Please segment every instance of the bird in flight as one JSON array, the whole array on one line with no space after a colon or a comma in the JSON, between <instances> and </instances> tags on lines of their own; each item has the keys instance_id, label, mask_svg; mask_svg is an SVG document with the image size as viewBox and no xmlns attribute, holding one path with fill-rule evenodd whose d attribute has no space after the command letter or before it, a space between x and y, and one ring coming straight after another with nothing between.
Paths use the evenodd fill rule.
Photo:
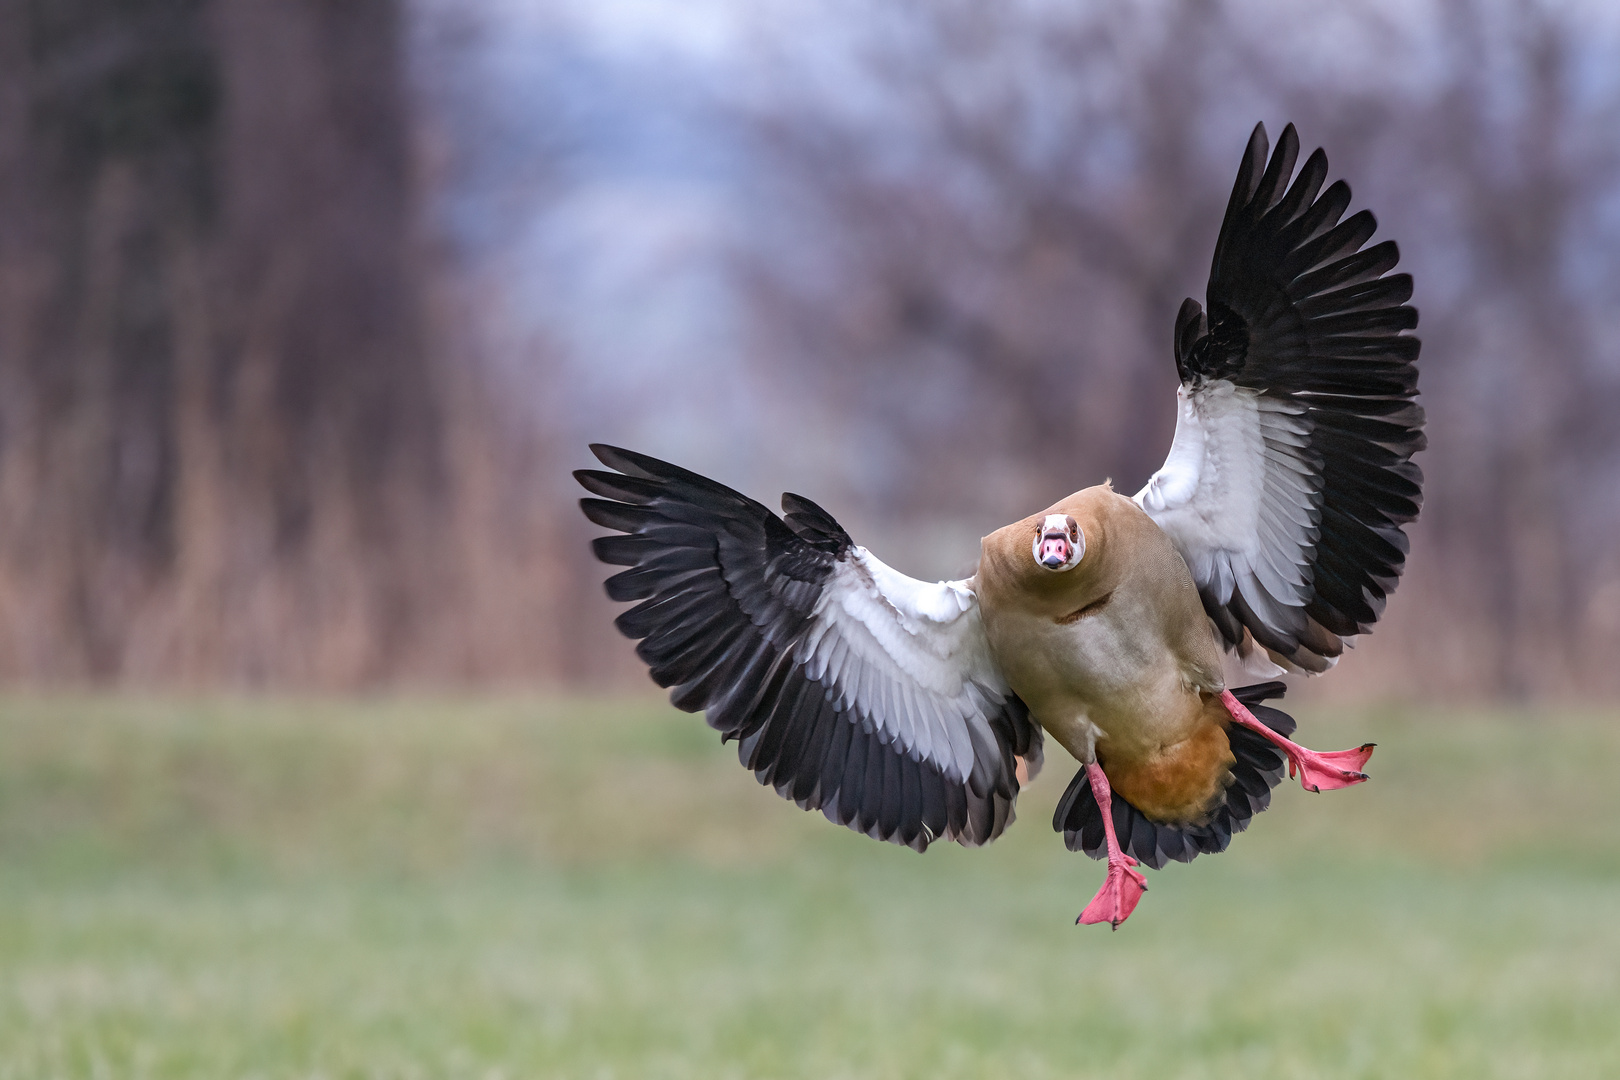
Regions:
<instances>
[{"instance_id":1,"label":"bird in flight","mask_svg":"<svg viewBox=\"0 0 1620 1080\"><path fill-rule=\"evenodd\" d=\"M1294 719L1262 702L1283 695L1279 680L1229 688L1225 667L1269 675L1327 670L1354 636L1370 631L1405 566L1407 525L1420 511L1422 474L1410 458L1423 447L1412 286L1391 240L1366 247L1377 225L1366 209L1344 218L1352 194L1342 179L1326 187L1327 156L1318 148L1294 175L1300 142L1289 124L1271 156L1262 124L1250 137L1217 240L1204 307L1186 299L1174 323L1177 425L1166 462L1133 498L1100 484L984 536L977 571L965 580L928 583L901 574L858 545L822 507L794 493L782 496L784 516L715 481L640 453L594 444L605 470L579 470L585 516L614 533L593 541L598 559L623 568L605 581L611 599L637 603L615 621L679 709L704 712L763 785L845 827L921 851L941 838L972 846L993 841L1011 821L1019 787L1037 772L1048 735L1082 763L1053 817L1069 848L1107 861L1105 881L1077 921L1120 925L1147 888L1141 870L1221 851L1267 804L1285 768L1312 792L1361 784L1372 745L1324 754L1293 742Z\"/></svg>"}]
</instances>

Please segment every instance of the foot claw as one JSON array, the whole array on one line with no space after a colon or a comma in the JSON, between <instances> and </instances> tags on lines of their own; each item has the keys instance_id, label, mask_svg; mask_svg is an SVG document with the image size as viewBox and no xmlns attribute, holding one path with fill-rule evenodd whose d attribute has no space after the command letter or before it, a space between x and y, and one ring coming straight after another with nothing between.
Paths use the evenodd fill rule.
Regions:
<instances>
[{"instance_id":1,"label":"foot claw","mask_svg":"<svg viewBox=\"0 0 1620 1080\"><path fill-rule=\"evenodd\" d=\"M1135 868L1137 860L1125 854L1120 862L1110 861L1105 882L1096 895L1077 919L1077 924L1089 924L1108 923L1115 929L1129 917L1147 888L1145 876Z\"/></svg>"}]
</instances>

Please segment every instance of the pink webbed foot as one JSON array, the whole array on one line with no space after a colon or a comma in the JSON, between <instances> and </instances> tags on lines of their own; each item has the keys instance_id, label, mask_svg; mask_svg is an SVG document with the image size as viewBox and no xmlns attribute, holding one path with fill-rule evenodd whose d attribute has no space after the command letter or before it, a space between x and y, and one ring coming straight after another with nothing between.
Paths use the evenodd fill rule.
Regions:
<instances>
[{"instance_id":1,"label":"pink webbed foot","mask_svg":"<svg viewBox=\"0 0 1620 1080\"><path fill-rule=\"evenodd\" d=\"M1362 770L1373 752L1375 744L1368 743L1353 749L1331 752L1317 752L1293 742L1257 720L1247 708L1228 691L1222 691L1221 698L1234 722L1260 734L1283 750L1288 760L1290 778L1298 776L1305 791L1318 792L1348 787L1364 782L1370 778Z\"/></svg>"},{"instance_id":2,"label":"pink webbed foot","mask_svg":"<svg viewBox=\"0 0 1620 1080\"><path fill-rule=\"evenodd\" d=\"M1105 883L1077 919L1077 924L1090 924L1107 923L1116 928L1129 917L1147 888L1145 876L1135 868L1137 860L1122 853L1117 861L1110 856Z\"/></svg>"},{"instance_id":3,"label":"pink webbed foot","mask_svg":"<svg viewBox=\"0 0 1620 1080\"><path fill-rule=\"evenodd\" d=\"M1115 929L1130 916L1147 887L1144 875L1134 868L1138 864L1136 859L1123 853L1118 842L1111 811L1111 788L1101 767L1095 763L1085 765L1089 782L1101 812L1104 825L1108 867L1104 884L1077 919L1077 924L1109 923Z\"/></svg>"},{"instance_id":4,"label":"pink webbed foot","mask_svg":"<svg viewBox=\"0 0 1620 1080\"><path fill-rule=\"evenodd\" d=\"M1374 744L1365 744L1359 748L1333 752L1317 752L1300 747L1298 754L1289 754L1289 771L1291 778L1297 773L1305 790L1316 792L1352 786L1370 779L1362 769L1373 752Z\"/></svg>"}]
</instances>

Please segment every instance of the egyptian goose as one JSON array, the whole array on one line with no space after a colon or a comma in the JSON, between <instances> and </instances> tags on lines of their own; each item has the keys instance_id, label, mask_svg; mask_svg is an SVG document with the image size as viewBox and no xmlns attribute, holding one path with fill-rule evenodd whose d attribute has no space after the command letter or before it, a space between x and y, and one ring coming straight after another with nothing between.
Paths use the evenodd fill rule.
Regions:
<instances>
[{"instance_id":1,"label":"egyptian goose","mask_svg":"<svg viewBox=\"0 0 1620 1080\"><path fill-rule=\"evenodd\" d=\"M1082 763L1053 818L1068 847L1107 861L1106 881L1077 921L1120 925L1146 888L1139 869L1220 851L1266 806L1285 765L1312 792L1358 784L1373 746L1321 754L1290 741L1295 721L1260 702L1283 695L1281 681L1227 688L1222 653L1261 675L1326 670L1352 637L1370 630L1403 569L1408 546L1402 527L1420 511L1423 413L1416 401L1417 317L1393 241L1363 249L1376 227L1367 210L1340 220L1352 197L1342 179L1322 190L1328 162L1319 148L1293 177L1299 142L1291 124L1268 161L1264 126L1252 133L1217 240L1205 310L1188 298L1175 321L1178 419L1167 462L1133 498L1092 486L985 537L975 575L931 584L898 573L856 544L826 511L801 495L783 495L784 517L714 481L651 457L604 445L591 448L612 471L580 470L585 516L616 533L593 541L602 562L627 568L605 581L611 599L640 602L616 620L678 709L703 712L764 785L843 826L920 850L942 838L973 846L993 841L1011 821L1019 787L1040 768L1044 730Z\"/></svg>"}]
</instances>

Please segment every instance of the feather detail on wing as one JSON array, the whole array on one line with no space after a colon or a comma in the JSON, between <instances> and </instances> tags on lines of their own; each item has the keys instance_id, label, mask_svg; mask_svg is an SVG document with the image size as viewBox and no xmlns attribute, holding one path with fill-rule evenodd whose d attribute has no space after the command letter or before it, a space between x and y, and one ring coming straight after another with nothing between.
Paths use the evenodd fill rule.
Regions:
<instances>
[{"instance_id":1,"label":"feather detail on wing","mask_svg":"<svg viewBox=\"0 0 1620 1080\"><path fill-rule=\"evenodd\" d=\"M1192 299L1185 301L1176 323L1175 352L1180 382L1176 433L1166 463L1134 498L1180 549L1197 583L1207 612L1229 645L1245 653L1257 642L1277 661L1308 672L1326 670L1352 637L1371 629L1402 572L1409 545L1402 527L1418 515L1422 475L1410 458L1424 446L1423 412L1416 402L1418 339L1405 332L1417 324L1410 275L1390 273L1400 257L1393 241L1362 250L1377 226L1367 210L1340 221L1351 198L1343 180L1321 191L1328 165L1321 149L1312 154L1290 185L1299 146L1290 124L1269 161L1263 125L1252 136L1221 228L1207 292L1208 314Z\"/></svg>"},{"instance_id":2,"label":"feather detail on wing","mask_svg":"<svg viewBox=\"0 0 1620 1080\"><path fill-rule=\"evenodd\" d=\"M581 503L591 521L620 533L593 542L603 562L630 567L605 583L613 600L641 601L616 621L678 708L705 713L726 740L737 739L742 763L782 796L862 833L921 849L939 836L973 846L994 839L1012 819L1020 757L1030 775L1040 766L1041 733L991 661L975 594L966 582L924 583L892 570L853 542L833 518L806 498L784 495L785 519L719 483L644 455L598 444L592 451L617 473L585 469L574 475L595 496Z\"/></svg>"}]
</instances>

